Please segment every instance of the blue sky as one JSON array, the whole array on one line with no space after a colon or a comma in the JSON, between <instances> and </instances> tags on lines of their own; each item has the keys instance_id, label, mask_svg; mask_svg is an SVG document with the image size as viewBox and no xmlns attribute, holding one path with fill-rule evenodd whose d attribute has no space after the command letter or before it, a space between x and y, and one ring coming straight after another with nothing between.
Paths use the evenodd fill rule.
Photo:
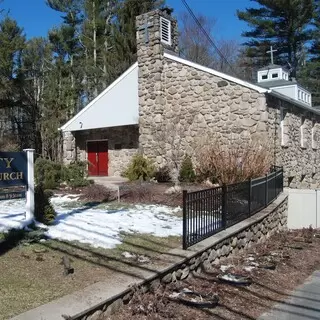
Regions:
<instances>
[{"instance_id":1,"label":"blue sky","mask_svg":"<svg viewBox=\"0 0 320 320\"><path fill-rule=\"evenodd\" d=\"M232 39L241 42L241 31L246 28L246 24L238 20L236 16L236 10L252 6L249 0L187 0L189 5L195 13L201 13L211 18L215 18L217 22L215 26L215 34L217 38ZM19 25L24 28L27 38L30 38L36 36L46 36L48 30L54 26L61 24L61 19L59 14L45 5L45 0L4 0L1 6L8 10L11 17L17 20ZM179 15L180 11L185 11L181 0L167 0L167 4L175 9L175 15Z\"/></svg>"}]
</instances>

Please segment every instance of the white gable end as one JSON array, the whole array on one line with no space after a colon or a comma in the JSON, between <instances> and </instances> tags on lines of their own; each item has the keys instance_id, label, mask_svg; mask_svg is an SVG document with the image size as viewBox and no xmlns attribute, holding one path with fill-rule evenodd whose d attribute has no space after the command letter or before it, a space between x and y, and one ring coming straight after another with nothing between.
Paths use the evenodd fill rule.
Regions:
<instances>
[{"instance_id":1,"label":"white gable end","mask_svg":"<svg viewBox=\"0 0 320 320\"><path fill-rule=\"evenodd\" d=\"M139 118L138 82L138 64L136 63L132 66L91 102L82 110L64 125L59 129L63 131L75 131L92 129L130 125L138 124Z\"/></svg>"}]
</instances>

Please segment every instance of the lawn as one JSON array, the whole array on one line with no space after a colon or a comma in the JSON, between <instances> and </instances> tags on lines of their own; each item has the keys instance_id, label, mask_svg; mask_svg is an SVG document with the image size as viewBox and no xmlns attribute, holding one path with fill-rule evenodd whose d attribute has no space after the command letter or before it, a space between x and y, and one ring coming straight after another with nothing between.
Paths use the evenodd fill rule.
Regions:
<instances>
[{"instance_id":1,"label":"lawn","mask_svg":"<svg viewBox=\"0 0 320 320\"><path fill-rule=\"evenodd\" d=\"M162 205L103 203L85 203L78 200L76 196L68 196L64 195L52 198L54 207L58 214L56 221L52 226L37 225L38 230L44 234L45 239L35 243L23 240L10 249L0 252L0 269L2 273L0 280L0 319L7 319L13 316L100 281L106 281L114 276L115 272L137 275L146 267L153 270L160 262L159 255L173 248L181 246L182 221L180 208L174 208ZM15 227L23 225L25 204L23 200L0 202L0 233L11 227L13 222ZM61 263L63 257L71 258L71 264L74 269L74 274L64 275L64 267Z\"/></svg>"},{"instance_id":2,"label":"lawn","mask_svg":"<svg viewBox=\"0 0 320 320\"><path fill-rule=\"evenodd\" d=\"M122 234L121 237L123 242L119 245L112 249L94 248L88 245L77 242L64 242L53 240L27 245L19 245L0 256L0 268L1 272L0 283L0 319L6 319L68 294L74 292L99 281L105 281L114 276L114 272L126 272L132 267L137 269L141 266L146 266L150 268L156 263L158 255L180 245L180 237L156 237L149 234ZM61 261L64 256L69 257L75 274L64 275L64 267Z\"/></svg>"}]
</instances>

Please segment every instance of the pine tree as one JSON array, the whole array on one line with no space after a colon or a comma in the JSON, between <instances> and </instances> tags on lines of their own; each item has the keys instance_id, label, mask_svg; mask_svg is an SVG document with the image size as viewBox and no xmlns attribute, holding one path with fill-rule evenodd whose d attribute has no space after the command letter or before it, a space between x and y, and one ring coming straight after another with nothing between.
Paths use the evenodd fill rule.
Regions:
<instances>
[{"instance_id":1,"label":"pine tree","mask_svg":"<svg viewBox=\"0 0 320 320\"><path fill-rule=\"evenodd\" d=\"M20 144L22 140L22 130L25 124L22 121L23 106L21 98L22 91L21 88L21 55L25 45L25 37L23 33L23 29L19 27L16 21L8 17L0 22L0 89L1 129L0 136L3 140L4 135L6 135L6 139L11 139ZM21 139L15 139L19 136Z\"/></svg>"},{"instance_id":2,"label":"pine tree","mask_svg":"<svg viewBox=\"0 0 320 320\"><path fill-rule=\"evenodd\" d=\"M50 71L50 67L49 62L51 58L51 49L47 39L41 38L33 38L27 42L22 54L21 73L21 86L23 89L22 99L24 107L24 112L23 116L26 123L28 123L28 130L23 134L24 140L28 145L26 147L32 146L36 149L36 153L40 154L43 153L42 127L43 118L42 118L45 106L43 96L46 84L46 77Z\"/></svg>"},{"instance_id":3,"label":"pine tree","mask_svg":"<svg viewBox=\"0 0 320 320\"><path fill-rule=\"evenodd\" d=\"M116 64L118 67L116 71L116 76L118 76L122 73L131 65L137 60L136 54L137 50L136 43L136 17L144 13L163 7L165 0L122 0L119 5L117 11L116 22L114 26L114 52L116 59Z\"/></svg>"},{"instance_id":4,"label":"pine tree","mask_svg":"<svg viewBox=\"0 0 320 320\"><path fill-rule=\"evenodd\" d=\"M276 63L283 64L289 63L292 68L294 77L297 69L301 62L305 44L312 38L312 34L310 27L314 14L316 0L253 0L260 8L249 8L244 11L237 11L238 18L243 21L247 22L251 29L250 31L243 32L243 36L250 39L244 45L252 49L257 59L266 55L265 49L265 44L272 45L277 49L277 58ZM259 64L261 66L263 58Z\"/></svg>"},{"instance_id":5,"label":"pine tree","mask_svg":"<svg viewBox=\"0 0 320 320\"><path fill-rule=\"evenodd\" d=\"M107 58L109 51L113 48L112 37L110 30L112 22L114 18L115 12L116 1L98 0L86 0L84 8L85 16L82 27L81 42L84 48L83 63L85 70L85 77L84 81L85 89L85 96L86 100L91 100L99 94L114 78L109 76L109 69L112 67Z\"/></svg>"},{"instance_id":6,"label":"pine tree","mask_svg":"<svg viewBox=\"0 0 320 320\"><path fill-rule=\"evenodd\" d=\"M316 8L314 18L313 26L314 28L312 33L313 37L312 43L309 49L309 53L310 57L307 60L305 64L301 69L297 77L301 84L310 90L312 94L312 102L314 106L320 106L320 1L316 1Z\"/></svg>"}]
</instances>

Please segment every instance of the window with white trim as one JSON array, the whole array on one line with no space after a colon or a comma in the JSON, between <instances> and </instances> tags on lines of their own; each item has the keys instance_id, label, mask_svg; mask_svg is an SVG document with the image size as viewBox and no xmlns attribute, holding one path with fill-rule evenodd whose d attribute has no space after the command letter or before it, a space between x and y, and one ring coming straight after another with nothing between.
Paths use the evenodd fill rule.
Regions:
<instances>
[{"instance_id":1,"label":"window with white trim","mask_svg":"<svg viewBox=\"0 0 320 320\"><path fill-rule=\"evenodd\" d=\"M162 42L168 45L171 45L172 41L171 40L171 21L162 17L160 17L160 32L161 42Z\"/></svg>"},{"instance_id":2,"label":"window with white trim","mask_svg":"<svg viewBox=\"0 0 320 320\"><path fill-rule=\"evenodd\" d=\"M301 99L301 92L302 91L298 90L298 99Z\"/></svg>"},{"instance_id":3,"label":"window with white trim","mask_svg":"<svg viewBox=\"0 0 320 320\"><path fill-rule=\"evenodd\" d=\"M312 147L313 149L317 149L317 139L316 124L317 123L316 120L312 120L312 128L311 132L312 136Z\"/></svg>"},{"instance_id":4,"label":"window with white trim","mask_svg":"<svg viewBox=\"0 0 320 320\"><path fill-rule=\"evenodd\" d=\"M305 129L305 117L303 116L301 117L300 132L300 143L302 148L305 148L306 146L305 141L305 137L304 133Z\"/></svg>"}]
</instances>

